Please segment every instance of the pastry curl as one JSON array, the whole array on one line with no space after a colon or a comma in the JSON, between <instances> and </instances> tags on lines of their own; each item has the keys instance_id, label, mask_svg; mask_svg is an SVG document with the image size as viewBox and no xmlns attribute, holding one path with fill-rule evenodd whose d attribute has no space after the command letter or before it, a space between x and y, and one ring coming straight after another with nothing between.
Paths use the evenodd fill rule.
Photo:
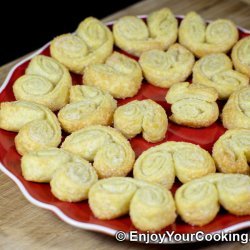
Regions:
<instances>
[{"instance_id":1,"label":"pastry curl","mask_svg":"<svg viewBox=\"0 0 250 250\"><path fill-rule=\"evenodd\" d=\"M222 52L226 52L230 50L237 41L239 37L239 33L237 28L234 23L229 20L225 19L219 19L210 23L206 26L205 22L200 15L195 12L189 12L182 21L179 28L179 42L193 52L197 57L201 57L211 53Z\"/></svg>"},{"instance_id":2,"label":"pastry curl","mask_svg":"<svg viewBox=\"0 0 250 250\"><path fill-rule=\"evenodd\" d=\"M121 18L114 24L113 28L113 32L116 45L120 48L135 56L140 56L144 52L149 50L154 49L166 50L169 46L175 42L177 38L177 34L178 24L176 19L172 13L167 7L162 9L154 12L149 15L145 24L140 18L133 16L126 16Z\"/></svg>"},{"instance_id":3,"label":"pastry curl","mask_svg":"<svg viewBox=\"0 0 250 250\"><path fill-rule=\"evenodd\" d=\"M70 99L71 103L66 105L60 110L58 114L58 118L60 122L62 127L65 131L70 133L91 125L110 125L113 120L113 113L117 106L116 102L110 94L106 92L90 86L77 85L72 87L70 91Z\"/></svg>"},{"instance_id":4,"label":"pastry curl","mask_svg":"<svg viewBox=\"0 0 250 250\"><path fill-rule=\"evenodd\" d=\"M165 188L170 189L175 181L175 174L181 182L185 183L197 178L204 176L210 173L215 173L215 165L213 160L211 156L208 152L201 148L197 145L189 143L183 142L166 142L156 146L152 147L141 154L136 161L134 166L133 173L135 179L147 181L160 184L164 186Z\"/></svg>"},{"instance_id":5,"label":"pastry curl","mask_svg":"<svg viewBox=\"0 0 250 250\"><path fill-rule=\"evenodd\" d=\"M195 180L187 183L178 188L175 194L175 200L178 213L184 221L192 225L202 226L207 224L213 220L217 214L220 208L219 204L219 200L218 193L216 187L212 184L208 182L204 181L199 181Z\"/></svg>"},{"instance_id":6,"label":"pastry curl","mask_svg":"<svg viewBox=\"0 0 250 250\"><path fill-rule=\"evenodd\" d=\"M13 86L13 91L16 99L21 100L34 102L45 105L53 111L57 110L61 108L68 103L69 97L69 90L72 84L71 77L67 69L53 58L41 55L38 55L32 59L30 63L25 72L25 74L16 80Z\"/></svg>"},{"instance_id":7,"label":"pastry curl","mask_svg":"<svg viewBox=\"0 0 250 250\"><path fill-rule=\"evenodd\" d=\"M196 128L207 127L214 123L218 119L219 113L218 106L216 102L218 95L215 89L203 85L197 84L190 84L187 82L183 82L174 84L169 90L166 96L166 101L171 104L172 104L171 108L172 114L169 119L178 124Z\"/></svg>"},{"instance_id":8,"label":"pastry curl","mask_svg":"<svg viewBox=\"0 0 250 250\"><path fill-rule=\"evenodd\" d=\"M51 189L52 194L60 200L64 201L73 202L77 202L88 199L89 189L97 182L98 178L96 172L89 162L79 157L75 160L66 163L60 168L55 172L50 183Z\"/></svg>"},{"instance_id":9,"label":"pastry curl","mask_svg":"<svg viewBox=\"0 0 250 250\"><path fill-rule=\"evenodd\" d=\"M0 128L10 131L19 132L15 138L15 143L18 153L22 155L30 151L44 149L50 147L57 147L61 141L61 130L60 125L55 114L51 110L46 107L42 105L31 102L23 101L16 101L12 102L5 102L1 103L0 110Z\"/></svg>"},{"instance_id":10,"label":"pastry curl","mask_svg":"<svg viewBox=\"0 0 250 250\"><path fill-rule=\"evenodd\" d=\"M114 114L114 127L117 129L128 138L132 138L141 133L144 139L150 142L157 142L162 140L165 136L167 130L168 122L167 116L165 111L160 105L149 99L147 100L139 101L135 100L117 108Z\"/></svg>"},{"instance_id":11,"label":"pastry curl","mask_svg":"<svg viewBox=\"0 0 250 250\"><path fill-rule=\"evenodd\" d=\"M195 61L193 54L188 50L184 47L176 43L176 44L170 46L166 52L159 50L152 50L144 52L140 57L139 62L142 68L144 76L150 84L160 87L164 88L168 88L175 83L186 80L189 75L191 74L193 65Z\"/></svg>"},{"instance_id":12,"label":"pastry curl","mask_svg":"<svg viewBox=\"0 0 250 250\"><path fill-rule=\"evenodd\" d=\"M86 68L84 72L83 83L89 86L95 86L105 91L108 91L113 97L117 98L121 98L132 97L136 95L141 86L142 76L142 72L140 67L137 61L117 52L113 52L113 54L106 60L105 64L94 64L90 65Z\"/></svg>"},{"instance_id":13,"label":"pastry curl","mask_svg":"<svg viewBox=\"0 0 250 250\"><path fill-rule=\"evenodd\" d=\"M126 176L131 170L133 166L135 155L129 143L123 135L119 133L116 129L99 125L94 125L82 129L78 131L74 132L66 138L61 147L66 150L79 155L85 159L89 161L94 161L93 165L97 172L99 177L103 178L115 176Z\"/></svg>"},{"instance_id":14,"label":"pastry curl","mask_svg":"<svg viewBox=\"0 0 250 250\"><path fill-rule=\"evenodd\" d=\"M250 169L248 164L250 161L250 130L242 129L233 129L225 132L215 143L213 147L213 152L212 154L216 164L219 171L225 173L231 173L250 174Z\"/></svg>"},{"instance_id":15,"label":"pastry curl","mask_svg":"<svg viewBox=\"0 0 250 250\"><path fill-rule=\"evenodd\" d=\"M219 99L227 99L235 91L249 84L249 78L245 75L238 72L232 69L232 63L230 59L226 54L220 53L216 53L205 56L197 61L194 66L193 71L193 83L197 83L205 85L209 87L212 87L216 89L219 95Z\"/></svg>"},{"instance_id":16,"label":"pastry curl","mask_svg":"<svg viewBox=\"0 0 250 250\"><path fill-rule=\"evenodd\" d=\"M79 24L75 34L67 34L61 35L57 37L51 42L50 49L51 55L57 60L67 67L70 71L83 74L84 68L89 65L95 63L103 63L106 59L112 52L113 48L113 39L112 32L102 22L97 19L92 17L88 17L83 21Z\"/></svg>"},{"instance_id":17,"label":"pastry curl","mask_svg":"<svg viewBox=\"0 0 250 250\"><path fill-rule=\"evenodd\" d=\"M233 47L231 56L235 68L242 73L250 77L250 36L246 36L248 37L243 38L237 42L235 46Z\"/></svg>"},{"instance_id":18,"label":"pastry curl","mask_svg":"<svg viewBox=\"0 0 250 250\"><path fill-rule=\"evenodd\" d=\"M242 128L246 129L250 129L250 87L248 86L234 92L229 98L223 109L221 117L222 117L223 126L228 129Z\"/></svg>"}]
</instances>

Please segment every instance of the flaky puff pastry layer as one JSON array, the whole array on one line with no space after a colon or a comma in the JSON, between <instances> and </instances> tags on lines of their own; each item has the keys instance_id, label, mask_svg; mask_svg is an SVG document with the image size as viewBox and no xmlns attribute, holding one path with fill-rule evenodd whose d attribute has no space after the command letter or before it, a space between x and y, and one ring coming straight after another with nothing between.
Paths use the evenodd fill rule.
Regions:
<instances>
[{"instance_id":1,"label":"flaky puff pastry layer","mask_svg":"<svg viewBox=\"0 0 250 250\"><path fill-rule=\"evenodd\" d=\"M239 36L238 30L234 23L229 20L225 19L219 19L215 21L211 22L206 26L206 24L202 17L195 12L189 12L184 18L181 23L179 28L179 32L178 36L180 44L186 47L194 53L197 57L201 57L211 53L221 52L225 52L229 51L238 40Z\"/></svg>"},{"instance_id":2,"label":"flaky puff pastry layer","mask_svg":"<svg viewBox=\"0 0 250 250\"><path fill-rule=\"evenodd\" d=\"M169 90L166 96L166 101L171 104L172 104L171 108L172 114L169 119L178 124L196 128L207 127L214 123L218 118L219 114L219 110L216 101L218 97L217 91L213 88L198 84L189 84L189 82L181 82L173 85Z\"/></svg>"},{"instance_id":3,"label":"flaky puff pastry layer","mask_svg":"<svg viewBox=\"0 0 250 250\"><path fill-rule=\"evenodd\" d=\"M244 38L243 38L236 43L232 50L231 56L235 68L242 73L248 75L246 76L250 77L250 37L248 36Z\"/></svg>"},{"instance_id":4,"label":"flaky puff pastry layer","mask_svg":"<svg viewBox=\"0 0 250 250\"><path fill-rule=\"evenodd\" d=\"M122 54L117 52L113 52L113 54L106 60L105 64L94 64L89 66L85 68L83 79L83 83L89 86L95 86L105 91L108 91L112 96L116 98L120 98L133 97L137 93L141 86L142 76L142 72L140 67L137 61Z\"/></svg>"},{"instance_id":5,"label":"flaky puff pastry layer","mask_svg":"<svg viewBox=\"0 0 250 250\"><path fill-rule=\"evenodd\" d=\"M213 147L213 157L215 161L217 167L220 172L227 173L233 173L250 174L250 169L248 164L250 161L250 130L242 129L233 129L225 132L215 143Z\"/></svg>"},{"instance_id":6,"label":"flaky puff pastry layer","mask_svg":"<svg viewBox=\"0 0 250 250\"><path fill-rule=\"evenodd\" d=\"M169 87L175 83L180 82L186 80L189 75L191 74L193 65L195 61L193 54L188 50L184 47L177 43L170 46L166 52L159 50L152 50L144 52L140 57L139 62L143 72L144 76L150 84L160 87L165 88Z\"/></svg>"},{"instance_id":7,"label":"flaky puff pastry layer","mask_svg":"<svg viewBox=\"0 0 250 250\"><path fill-rule=\"evenodd\" d=\"M98 179L97 174L95 170L89 162L85 160L78 157L78 159L70 162L65 163L61 168L57 169L52 178L50 183L51 189L52 194L60 200L64 201L73 202L77 202L88 199L89 189L96 183Z\"/></svg>"},{"instance_id":8,"label":"flaky puff pastry layer","mask_svg":"<svg viewBox=\"0 0 250 250\"><path fill-rule=\"evenodd\" d=\"M241 128L250 129L250 87L248 86L234 92L229 98L223 109L221 117L222 118L223 126L229 129Z\"/></svg>"},{"instance_id":9,"label":"flaky puff pastry layer","mask_svg":"<svg viewBox=\"0 0 250 250\"><path fill-rule=\"evenodd\" d=\"M29 101L45 105L53 111L57 110L61 108L67 104L69 100L69 91L72 84L71 77L68 70L61 64L54 59L53 58L41 55L38 55L33 58L26 69L25 74L16 80L13 86L13 90L16 100L22 100Z\"/></svg>"},{"instance_id":10,"label":"flaky puff pastry layer","mask_svg":"<svg viewBox=\"0 0 250 250\"><path fill-rule=\"evenodd\" d=\"M158 104L152 100L148 99L149 100L143 100L141 101L135 100L117 108L114 114L114 127L117 129L128 138L132 138L141 133L144 139L150 142L157 142L162 140L165 136L167 129L168 125L168 121L166 113L164 109Z\"/></svg>"},{"instance_id":11,"label":"flaky puff pastry layer","mask_svg":"<svg viewBox=\"0 0 250 250\"><path fill-rule=\"evenodd\" d=\"M193 83L197 83L212 87L216 89L219 95L219 99L227 99L235 91L249 84L249 78L245 75L232 69L232 63L230 59L226 54L220 53L215 53L203 57L196 62L193 68L193 80L192 78Z\"/></svg>"},{"instance_id":12,"label":"flaky puff pastry layer","mask_svg":"<svg viewBox=\"0 0 250 250\"><path fill-rule=\"evenodd\" d=\"M113 48L113 36L111 31L102 22L97 19L92 17L89 17L82 21L79 25L75 33L76 34L67 34L61 35L53 39L50 46L50 50L52 57L53 57L67 67L70 71L83 74L84 68L89 65L95 63L103 63L106 59L112 52Z\"/></svg>"},{"instance_id":13,"label":"flaky puff pastry layer","mask_svg":"<svg viewBox=\"0 0 250 250\"><path fill-rule=\"evenodd\" d=\"M183 142L166 142L156 146L152 147L141 154L137 159L134 166L133 173L135 179L147 181L160 184L164 186L165 188L170 189L175 181L175 175L183 184L197 178L204 176L210 173L214 173L216 169L213 159L209 153L205 150L194 144Z\"/></svg>"},{"instance_id":14,"label":"flaky puff pastry layer","mask_svg":"<svg viewBox=\"0 0 250 250\"><path fill-rule=\"evenodd\" d=\"M128 140L119 132L114 128L98 125L94 125L82 129L78 131L74 132L66 138L62 145L62 148L78 155L89 161L93 161L93 165L97 172L100 178L105 178L115 176L126 176L130 172L132 168L134 163L135 155Z\"/></svg>"},{"instance_id":15,"label":"flaky puff pastry layer","mask_svg":"<svg viewBox=\"0 0 250 250\"><path fill-rule=\"evenodd\" d=\"M61 130L60 125L55 114L51 110L46 107L42 105L31 102L23 101L16 101L12 102L2 102L0 106L0 128L4 129L8 131L19 132L15 138L15 143L18 153L22 155L30 151L44 149L48 147L57 147L61 141Z\"/></svg>"},{"instance_id":16,"label":"flaky puff pastry layer","mask_svg":"<svg viewBox=\"0 0 250 250\"><path fill-rule=\"evenodd\" d=\"M120 48L124 50L133 55L140 56L144 52L152 49L156 49L165 50L172 44L176 41L177 37L178 22L172 13L168 8L163 8L163 9L153 12L147 17L146 23L141 19L137 17L133 16L126 16L121 18L114 24L113 28L113 32L115 40L115 44Z\"/></svg>"},{"instance_id":17,"label":"flaky puff pastry layer","mask_svg":"<svg viewBox=\"0 0 250 250\"><path fill-rule=\"evenodd\" d=\"M58 118L62 127L65 131L70 133L91 125L110 125L113 120L113 113L117 106L116 102L112 96L108 92L104 91L92 86L76 85L71 87L70 92L70 103L65 106L60 110L58 114Z\"/></svg>"},{"instance_id":18,"label":"flaky puff pastry layer","mask_svg":"<svg viewBox=\"0 0 250 250\"><path fill-rule=\"evenodd\" d=\"M175 210L176 210L174 201L171 192L162 187L142 181L138 181L132 178L126 177L114 177L105 179L99 181L91 187L89 194L89 205L96 218L103 219L113 219L129 213L133 224L138 229L145 231L158 231L171 224L175 221L176 215Z\"/></svg>"}]
</instances>

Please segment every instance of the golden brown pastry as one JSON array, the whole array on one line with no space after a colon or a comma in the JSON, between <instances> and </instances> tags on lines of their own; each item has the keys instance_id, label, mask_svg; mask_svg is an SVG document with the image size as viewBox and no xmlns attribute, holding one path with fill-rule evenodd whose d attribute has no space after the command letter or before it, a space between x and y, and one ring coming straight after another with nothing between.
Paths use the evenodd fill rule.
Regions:
<instances>
[{"instance_id":1,"label":"golden brown pastry","mask_svg":"<svg viewBox=\"0 0 250 250\"><path fill-rule=\"evenodd\" d=\"M159 231L169 225L175 222L176 216L176 209L174 200L171 192L167 190L163 187L156 185L148 185L138 189L135 193L131 201L130 206L130 217L134 226L138 229L144 231Z\"/></svg>"},{"instance_id":2,"label":"golden brown pastry","mask_svg":"<svg viewBox=\"0 0 250 250\"><path fill-rule=\"evenodd\" d=\"M175 83L186 80L189 75L191 74L193 65L195 61L193 54L188 50L184 47L177 43L170 46L166 52L159 50L152 50L144 52L140 57L139 62L143 72L144 76L150 84L160 87L165 88L169 87Z\"/></svg>"},{"instance_id":3,"label":"golden brown pastry","mask_svg":"<svg viewBox=\"0 0 250 250\"><path fill-rule=\"evenodd\" d=\"M233 63L235 68L242 73L250 77L250 36L246 36L248 37L243 38L237 42L235 46L233 47L231 56L232 56Z\"/></svg>"},{"instance_id":4,"label":"golden brown pastry","mask_svg":"<svg viewBox=\"0 0 250 250\"><path fill-rule=\"evenodd\" d=\"M133 55L140 56L144 52L149 50L154 49L166 50L169 46L175 42L177 38L177 34L178 24L176 19L172 13L168 8L164 8L150 14L147 19L146 23L141 19L137 17L133 16L126 16L121 18L114 24L113 28L113 32L116 45L123 50L124 50Z\"/></svg>"},{"instance_id":5,"label":"golden brown pastry","mask_svg":"<svg viewBox=\"0 0 250 250\"><path fill-rule=\"evenodd\" d=\"M71 88L70 93L70 99L71 103L66 105L60 110L58 114L58 118L60 122L63 129L67 132L73 132L85 127L92 125L110 125L113 120L113 113L117 106L116 102L110 94L95 87L89 86L80 85L76 85Z\"/></svg>"},{"instance_id":6,"label":"golden brown pastry","mask_svg":"<svg viewBox=\"0 0 250 250\"><path fill-rule=\"evenodd\" d=\"M249 78L245 75L238 72L232 69L232 63L230 59L226 54L220 53L215 53L203 57L196 62L193 69L193 83L197 83L212 87L216 89L219 95L219 99L227 99L235 91L249 84Z\"/></svg>"},{"instance_id":7,"label":"golden brown pastry","mask_svg":"<svg viewBox=\"0 0 250 250\"><path fill-rule=\"evenodd\" d=\"M225 173L234 173L249 174L250 172L248 163L250 162L250 130L242 129L233 129L225 132L215 143L213 147L213 154L212 154L216 164L219 171Z\"/></svg>"},{"instance_id":8,"label":"golden brown pastry","mask_svg":"<svg viewBox=\"0 0 250 250\"><path fill-rule=\"evenodd\" d=\"M86 68L84 72L83 83L89 86L96 86L104 91L108 91L110 94L116 98L121 98L132 97L137 93L141 86L142 77L142 73L141 69L139 65L135 60L117 52L113 52L113 54L106 60L105 64L94 64L90 65Z\"/></svg>"},{"instance_id":9,"label":"golden brown pastry","mask_svg":"<svg viewBox=\"0 0 250 250\"><path fill-rule=\"evenodd\" d=\"M210 23L206 26L205 22L200 15L195 12L189 12L182 21L179 28L179 42L193 52L197 57L201 57L211 53L222 52L226 52L230 50L237 41L239 36L238 30L234 23L229 20L225 19L219 19Z\"/></svg>"},{"instance_id":10,"label":"golden brown pastry","mask_svg":"<svg viewBox=\"0 0 250 250\"><path fill-rule=\"evenodd\" d=\"M192 225L202 226L208 224L214 219L218 212L220 207L219 204L219 199L217 190L215 186L211 183L204 181L195 180L185 184L178 188L175 194L175 200L178 213L184 221Z\"/></svg>"},{"instance_id":11,"label":"golden brown pastry","mask_svg":"<svg viewBox=\"0 0 250 250\"><path fill-rule=\"evenodd\" d=\"M99 125L94 125L82 129L78 131L74 132L66 138L62 145L62 148L78 155L89 161L94 161L93 165L97 172L99 177L103 178L115 176L126 176L131 170L133 166L135 157L134 151L132 149L130 144L123 135L119 133L116 129Z\"/></svg>"},{"instance_id":12,"label":"golden brown pastry","mask_svg":"<svg viewBox=\"0 0 250 250\"><path fill-rule=\"evenodd\" d=\"M248 86L234 92L229 98L223 109L221 117L222 118L223 126L228 129L241 128L250 129L250 87Z\"/></svg>"},{"instance_id":13,"label":"golden brown pastry","mask_svg":"<svg viewBox=\"0 0 250 250\"><path fill-rule=\"evenodd\" d=\"M135 100L117 108L114 114L114 127L117 129L128 138L132 138L141 133L144 139L150 142L157 142L162 140L165 136L167 130L168 122L167 116L165 111L160 105L153 101L149 99L140 101Z\"/></svg>"},{"instance_id":14,"label":"golden brown pastry","mask_svg":"<svg viewBox=\"0 0 250 250\"><path fill-rule=\"evenodd\" d=\"M194 144L183 142L166 142L156 146L152 147L141 154L136 161L134 166L133 173L135 179L147 181L160 184L164 186L165 188L170 189L175 181L175 174L181 182L185 183L197 178L204 176L210 173L215 173L215 165L213 160L210 154L205 150Z\"/></svg>"},{"instance_id":15,"label":"golden brown pastry","mask_svg":"<svg viewBox=\"0 0 250 250\"><path fill-rule=\"evenodd\" d=\"M64 201L73 202L78 202L89 198L88 197L89 189L96 183L98 179L97 174L91 164L87 161L79 157L74 160L70 162L66 162L61 168L58 168L54 174L50 183L51 189L52 194L60 200Z\"/></svg>"},{"instance_id":16,"label":"golden brown pastry","mask_svg":"<svg viewBox=\"0 0 250 250\"><path fill-rule=\"evenodd\" d=\"M100 180L90 188L89 197L89 204L92 211L97 218L105 220L109 219L113 219L129 213L133 224L137 229L145 231L158 231L171 224L175 221L176 216L175 209L176 211L174 200L171 192L160 186L152 184L142 181L138 181L132 178L126 177L114 177Z\"/></svg>"},{"instance_id":17,"label":"golden brown pastry","mask_svg":"<svg viewBox=\"0 0 250 250\"><path fill-rule=\"evenodd\" d=\"M97 218L102 220L113 219L126 214L129 212L130 203L132 198L134 194L138 188L133 179L128 177L111 177L113 178L108 178L100 180L90 188L89 197L89 205L92 211Z\"/></svg>"},{"instance_id":18,"label":"golden brown pastry","mask_svg":"<svg viewBox=\"0 0 250 250\"><path fill-rule=\"evenodd\" d=\"M171 108L172 114L169 119L178 124L196 128L207 127L214 123L218 118L219 114L219 110L216 101L218 97L217 91L213 88L198 84L189 84L189 82L181 82L173 85L169 90L166 96L166 101L171 104L172 104Z\"/></svg>"},{"instance_id":19,"label":"golden brown pastry","mask_svg":"<svg viewBox=\"0 0 250 250\"><path fill-rule=\"evenodd\" d=\"M51 110L46 107L42 105L31 102L23 101L16 101L12 102L2 102L0 108L0 128L10 131L19 132L15 138L15 143L18 153L22 155L28 152L36 150L44 149L50 147L57 147L61 141L61 130L60 125L55 114Z\"/></svg>"},{"instance_id":20,"label":"golden brown pastry","mask_svg":"<svg viewBox=\"0 0 250 250\"><path fill-rule=\"evenodd\" d=\"M112 52L113 48L113 39L112 32L102 22L97 19L92 17L89 17L82 21L79 25L75 33L76 34L67 34L61 35L57 37L51 42L50 49L51 55L57 60L64 65L71 71L77 73L83 73L85 67L91 64L96 63L103 63L106 59Z\"/></svg>"},{"instance_id":21,"label":"golden brown pastry","mask_svg":"<svg viewBox=\"0 0 250 250\"><path fill-rule=\"evenodd\" d=\"M69 90L72 84L71 77L67 69L53 58L41 55L36 55L31 61L25 72L25 74L16 80L13 86L13 91L16 99L34 102L45 105L53 111L57 110L61 108L68 103L69 99Z\"/></svg>"},{"instance_id":22,"label":"golden brown pastry","mask_svg":"<svg viewBox=\"0 0 250 250\"><path fill-rule=\"evenodd\" d=\"M84 162L80 157L68 152L58 148L47 148L41 150L33 151L26 153L21 159L21 164L22 174L25 179L29 181L39 182L46 183L50 182L56 170L62 167L68 163L73 163Z\"/></svg>"}]
</instances>

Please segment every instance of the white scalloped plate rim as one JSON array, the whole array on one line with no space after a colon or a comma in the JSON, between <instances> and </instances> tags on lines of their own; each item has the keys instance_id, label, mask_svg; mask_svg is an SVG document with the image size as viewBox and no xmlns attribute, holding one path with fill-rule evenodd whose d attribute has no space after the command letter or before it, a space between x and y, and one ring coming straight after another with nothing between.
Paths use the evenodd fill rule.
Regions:
<instances>
[{"instance_id":1,"label":"white scalloped plate rim","mask_svg":"<svg viewBox=\"0 0 250 250\"><path fill-rule=\"evenodd\" d=\"M12 173L0 162L0 170L16 183L16 184L26 199L31 203L37 206L53 212L62 220L67 223L75 227L96 232L100 232L111 236L115 236L115 235L118 230L113 229L103 226L95 224L89 223L80 222L71 218L64 213L57 207L53 205L46 203L40 201L34 198L26 189L20 180ZM40 53L49 46L50 42L49 42L43 46L39 49L16 64L12 67L0 88L0 95L7 85L15 70L21 65ZM223 230L214 231L212 234L221 233L222 231L226 233L227 232L235 232L240 230L245 229L250 227L250 220L245 222L239 223L223 229ZM237 26L239 30L245 33L250 34L250 30ZM173 242L175 241L168 242L166 238L166 243L189 243L187 242ZM139 18L146 18L148 15L138 15ZM177 18L184 18L184 15L176 15ZM112 21L105 24L108 25L114 24L115 21ZM212 22L209 19L208 22ZM127 237L128 240L128 234Z\"/></svg>"}]
</instances>

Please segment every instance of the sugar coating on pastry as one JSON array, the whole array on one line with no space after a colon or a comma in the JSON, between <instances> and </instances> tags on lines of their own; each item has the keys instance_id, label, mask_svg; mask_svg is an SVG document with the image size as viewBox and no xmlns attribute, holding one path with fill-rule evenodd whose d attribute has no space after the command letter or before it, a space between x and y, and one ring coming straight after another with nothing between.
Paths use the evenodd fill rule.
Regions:
<instances>
[{"instance_id":1,"label":"sugar coating on pastry","mask_svg":"<svg viewBox=\"0 0 250 250\"><path fill-rule=\"evenodd\" d=\"M179 28L179 32L178 36L180 44L186 47L194 53L197 57L201 57L211 53L221 52L225 52L229 51L238 40L239 36L238 30L236 26L232 21L225 19L219 19L211 22L207 25L200 15L195 12L189 12L184 18L181 23Z\"/></svg>"},{"instance_id":2,"label":"sugar coating on pastry","mask_svg":"<svg viewBox=\"0 0 250 250\"><path fill-rule=\"evenodd\" d=\"M213 152L212 154L216 164L218 170L223 173L232 173L249 174L250 172L249 161L250 163L250 130L244 129L233 129L225 132L215 143L213 147Z\"/></svg>"},{"instance_id":3,"label":"sugar coating on pastry","mask_svg":"<svg viewBox=\"0 0 250 250\"><path fill-rule=\"evenodd\" d=\"M131 147L129 142L120 132L113 128L100 125L93 125L74 132L68 136L62 144L62 148L78 155L89 161L93 161L93 166L96 170L98 174L99 178L105 178L115 176L126 176L131 170L134 164L135 154Z\"/></svg>"},{"instance_id":4,"label":"sugar coating on pastry","mask_svg":"<svg viewBox=\"0 0 250 250\"><path fill-rule=\"evenodd\" d=\"M116 45L123 50L131 54L136 56L140 56L143 52L154 49L166 50L169 46L175 42L177 38L178 23L177 20L171 11L167 8L163 8L148 15L146 22L139 18L135 16L126 16L119 19L113 26L113 33Z\"/></svg>"},{"instance_id":5,"label":"sugar coating on pastry","mask_svg":"<svg viewBox=\"0 0 250 250\"><path fill-rule=\"evenodd\" d=\"M54 58L67 67L70 71L83 74L84 68L89 65L95 63L103 63L106 59L112 52L113 48L113 37L112 33L109 28L97 19L92 17L88 17L80 23L75 33L76 34L64 34L57 37L52 40L50 47L50 51L53 58Z\"/></svg>"},{"instance_id":6,"label":"sugar coating on pastry","mask_svg":"<svg viewBox=\"0 0 250 250\"><path fill-rule=\"evenodd\" d=\"M117 129L128 138L132 138L141 133L144 139L150 142L156 142L160 141L165 138L165 134L167 130L168 125L168 121L166 113L164 109L158 104L150 99L140 101L136 100L128 103L117 108L114 114L114 127Z\"/></svg>"},{"instance_id":7,"label":"sugar coating on pastry","mask_svg":"<svg viewBox=\"0 0 250 250\"><path fill-rule=\"evenodd\" d=\"M72 84L71 77L67 69L53 58L41 55L36 55L31 61L25 72L25 74L16 80L13 86L13 90L16 100L22 100L29 101L45 105L49 108L54 111L59 109L68 103L69 97L69 90Z\"/></svg>"},{"instance_id":8,"label":"sugar coating on pastry","mask_svg":"<svg viewBox=\"0 0 250 250\"><path fill-rule=\"evenodd\" d=\"M73 132L85 127L92 125L110 125L113 120L113 113L117 106L116 100L107 92L91 86L76 85L71 87L70 94L70 103L65 106L59 111L58 116L59 121L63 129L67 132Z\"/></svg>"},{"instance_id":9,"label":"sugar coating on pastry","mask_svg":"<svg viewBox=\"0 0 250 250\"><path fill-rule=\"evenodd\" d=\"M113 97L118 98L123 98L132 97L136 95L141 86L142 76L142 72L140 67L137 61L127 56L117 52L113 52L111 56L107 58L105 64L92 64L87 67L84 72L83 81L84 84L90 86L95 86L105 91L108 91Z\"/></svg>"},{"instance_id":10,"label":"sugar coating on pastry","mask_svg":"<svg viewBox=\"0 0 250 250\"><path fill-rule=\"evenodd\" d=\"M61 141L61 130L60 125L55 114L51 110L45 106L36 103L25 101L15 101L11 102L2 102L0 105L0 128L4 129L8 131L19 132L15 138L15 144L17 152L22 155L30 151L44 149L50 147L57 147Z\"/></svg>"},{"instance_id":11,"label":"sugar coating on pastry","mask_svg":"<svg viewBox=\"0 0 250 250\"><path fill-rule=\"evenodd\" d=\"M211 183L204 181L199 181L195 180L184 184L179 188L178 188L175 194L175 200L178 213L184 221L192 225L202 226L207 224L211 222L216 216L220 208L219 203L219 199L217 190L215 186Z\"/></svg>"},{"instance_id":12,"label":"sugar coating on pastry","mask_svg":"<svg viewBox=\"0 0 250 250\"><path fill-rule=\"evenodd\" d=\"M170 46L166 52L159 50L152 50L144 52L140 57L139 62L143 72L144 76L150 84L160 87L164 88L168 88L175 83L185 81L190 74L191 74L193 65L195 61L193 54L187 49L181 45L176 43L176 44Z\"/></svg>"},{"instance_id":13,"label":"sugar coating on pastry","mask_svg":"<svg viewBox=\"0 0 250 250\"><path fill-rule=\"evenodd\" d=\"M137 190L132 199L130 205L130 217L134 226L138 229L144 231L159 231L167 226L168 226L175 222L176 216L176 209L174 200L171 192L167 190L163 187L156 185L148 185Z\"/></svg>"},{"instance_id":14,"label":"sugar coating on pastry","mask_svg":"<svg viewBox=\"0 0 250 250\"><path fill-rule=\"evenodd\" d=\"M224 127L228 129L242 128L246 129L250 129L250 87L248 86L235 91L231 96L230 96L222 111L222 115L221 116L223 124Z\"/></svg>"},{"instance_id":15,"label":"sugar coating on pastry","mask_svg":"<svg viewBox=\"0 0 250 250\"><path fill-rule=\"evenodd\" d=\"M181 142L166 142L159 145L152 147L141 154L137 159L134 166L133 173L135 179L142 180L163 185L165 188L170 189L174 182L176 175L183 184L197 178L204 176L210 173L215 173L215 165L212 157L208 152L197 145L191 143Z\"/></svg>"},{"instance_id":16,"label":"sugar coating on pastry","mask_svg":"<svg viewBox=\"0 0 250 250\"><path fill-rule=\"evenodd\" d=\"M178 124L196 128L207 127L214 123L218 119L219 115L219 110L218 106L216 102L218 95L217 91L213 88L198 84L189 84L189 82L181 82L173 85L168 91L166 97L166 101L172 105L171 107L172 115L168 118L172 121Z\"/></svg>"},{"instance_id":17,"label":"sugar coating on pastry","mask_svg":"<svg viewBox=\"0 0 250 250\"><path fill-rule=\"evenodd\" d=\"M175 222L176 216L176 211L174 199L170 191L159 185L153 184L143 181L139 181L129 177L112 177L100 180L91 187L89 193L89 205L95 217L102 220L113 219L129 213L132 222L137 229L145 231L158 231Z\"/></svg>"},{"instance_id":18,"label":"sugar coating on pastry","mask_svg":"<svg viewBox=\"0 0 250 250\"><path fill-rule=\"evenodd\" d=\"M69 162L64 164L61 168L57 169L52 178L50 183L51 189L52 194L60 200L64 201L73 202L77 202L88 199L88 195L90 187L97 182L98 178L96 172L89 162L79 157L81 160Z\"/></svg>"},{"instance_id":19,"label":"sugar coating on pastry","mask_svg":"<svg viewBox=\"0 0 250 250\"><path fill-rule=\"evenodd\" d=\"M64 166L65 164L69 163L86 162L78 156L59 148L48 148L40 150L34 151L29 152L22 156L21 161L22 176L28 181L32 181L37 182L46 183L50 182L56 170Z\"/></svg>"},{"instance_id":20,"label":"sugar coating on pastry","mask_svg":"<svg viewBox=\"0 0 250 250\"><path fill-rule=\"evenodd\" d=\"M90 189L88 202L91 209L95 216L99 219L107 220L108 219L113 219L119 217L123 215L128 214L131 200L134 194L138 188L134 182L132 178L126 177L111 177L113 178L108 178L100 180Z\"/></svg>"},{"instance_id":21,"label":"sugar coating on pastry","mask_svg":"<svg viewBox=\"0 0 250 250\"><path fill-rule=\"evenodd\" d=\"M198 60L195 64L193 68L193 80L192 78L193 83L197 83L205 85L209 87L212 87L216 89L219 95L219 99L227 99L232 93L241 88L249 84L249 78L245 75L232 69L232 63L230 59L226 54L220 53L212 53L214 54L207 55Z\"/></svg>"},{"instance_id":22,"label":"sugar coating on pastry","mask_svg":"<svg viewBox=\"0 0 250 250\"><path fill-rule=\"evenodd\" d=\"M236 69L238 71L250 77L250 38L248 35L247 37L240 39L235 45L232 50L232 54L231 55L234 66Z\"/></svg>"}]
</instances>

